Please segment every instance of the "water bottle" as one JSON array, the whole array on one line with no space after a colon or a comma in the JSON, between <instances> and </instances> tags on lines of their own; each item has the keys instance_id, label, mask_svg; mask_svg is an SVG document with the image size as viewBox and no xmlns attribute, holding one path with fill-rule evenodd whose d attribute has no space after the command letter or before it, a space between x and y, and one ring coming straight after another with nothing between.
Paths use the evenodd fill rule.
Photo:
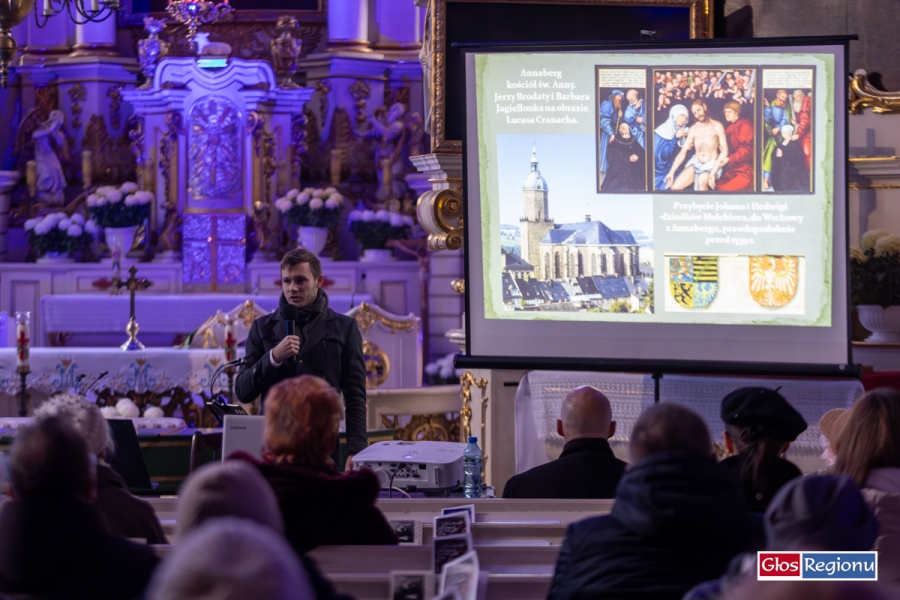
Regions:
<instances>
[{"instance_id":1,"label":"water bottle","mask_svg":"<svg viewBox=\"0 0 900 600\"><path fill-rule=\"evenodd\" d=\"M482 495L482 473L483 455L481 450L477 444L477 437L473 436L468 438L468 444L465 449L463 454L464 468L464 493L466 498L480 498Z\"/></svg>"}]
</instances>

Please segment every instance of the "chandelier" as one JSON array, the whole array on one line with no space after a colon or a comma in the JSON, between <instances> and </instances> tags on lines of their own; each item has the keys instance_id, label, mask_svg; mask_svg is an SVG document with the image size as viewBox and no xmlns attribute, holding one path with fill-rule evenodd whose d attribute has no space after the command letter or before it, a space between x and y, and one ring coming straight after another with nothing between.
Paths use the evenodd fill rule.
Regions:
<instances>
[{"instance_id":1,"label":"chandelier","mask_svg":"<svg viewBox=\"0 0 900 600\"><path fill-rule=\"evenodd\" d=\"M39 0L41 6L37 9L35 0L0 0L0 87L4 88L8 87L8 70L10 62L14 59L18 46L11 34L11 29L22 22L34 10L36 26L44 27L49 19L64 12L77 24L103 21L122 8L118 0Z\"/></svg>"}]
</instances>

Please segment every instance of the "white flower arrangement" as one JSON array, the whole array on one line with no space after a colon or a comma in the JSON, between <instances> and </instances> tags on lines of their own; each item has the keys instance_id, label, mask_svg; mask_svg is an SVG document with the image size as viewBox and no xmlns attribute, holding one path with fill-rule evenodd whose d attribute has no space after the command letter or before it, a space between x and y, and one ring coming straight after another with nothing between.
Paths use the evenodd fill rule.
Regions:
<instances>
[{"instance_id":1,"label":"white flower arrangement","mask_svg":"<svg viewBox=\"0 0 900 600\"><path fill-rule=\"evenodd\" d=\"M402 239L407 239L411 236L413 227L415 223L411 217L384 210L375 211L369 210L354 210L348 216L349 227L351 232L364 249L384 249L389 240Z\"/></svg>"},{"instance_id":2,"label":"white flower arrangement","mask_svg":"<svg viewBox=\"0 0 900 600\"><path fill-rule=\"evenodd\" d=\"M93 241L99 229L95 221L91 219L87 220L80 214L70 216L63 212L57 212L27 220L24 227L29 243L40 256L53 252L71 254L85 251Z\"/></svg>"},{"instance_id":3,"label":"white flower arrangement","mask_svg":"<svg viewBox=\"0 0 900 600\"><path fill-rule=\"evenodd\" d=\"M850 284L852 303L857 306L885 306L900 305L900 238L883 230L872 230L864 233L861 237L861 248L855 247L850 249Z\"/></svg>"},{"instance_id":4,"label":"white flower arrangement","mask_svg":"<svg viewBox=\"0 0 900 600\"><path fill-rule=\"evenodd\" d=\"M344 197L333 187L319 189L307 188L303 190L293 189L289 190L283 197L276 199L275 206L290 224L294 226L320 227L328 228L339 222L344 204Z\"/></svg>"},{"instance_id":5,"label":"white flower arrangement","mask_svg":"<svg viewBox=\"0 0 900 600\"><path fill-rule=\"evenodd\" d=\"M86 202L89 212L99 225L106 228L132 227L142 224L150 215L150 204L155 196L152 192L139 190L138 185L133 182L127 182L118 187L112 186L101 186L88 196Z\"/></svg>"}]
</instances>

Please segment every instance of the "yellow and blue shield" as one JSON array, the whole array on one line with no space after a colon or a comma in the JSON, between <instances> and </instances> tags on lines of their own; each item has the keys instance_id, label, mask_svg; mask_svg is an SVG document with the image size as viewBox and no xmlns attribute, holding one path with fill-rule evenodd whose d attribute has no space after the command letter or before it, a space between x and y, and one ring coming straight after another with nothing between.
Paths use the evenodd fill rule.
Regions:
<instances>
[{"instance_id":1,"label":"yellow and blue shield","mask_svg":"<svg viewBox=\"0 0 900 600\"><path fill-rule=\"evenodd\" d=\"M670 290L675 301L683 307L691 309L705 309L711 304L717 295L718 287L718 257L710 256L669 257Z\"/></svg>"}]
</instances>

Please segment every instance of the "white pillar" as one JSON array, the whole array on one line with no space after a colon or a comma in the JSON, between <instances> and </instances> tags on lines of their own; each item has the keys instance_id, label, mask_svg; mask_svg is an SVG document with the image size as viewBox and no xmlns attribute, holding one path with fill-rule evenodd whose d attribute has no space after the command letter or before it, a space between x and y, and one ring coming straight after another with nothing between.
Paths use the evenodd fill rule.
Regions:
<instances>
[{"instance_id":1,"label":"white pillar","mask_svg":"<svg viewBox=\"0 0 900 600\"><path fill-rule=\"evenodd\" d=\"M114 14L100 22L89 22L76 25L76 42L70 56L118 56L116 41L116 18Z\"/></svg>"},{"instance_id":2,"label":"white pillar","mask_svg":"<svg viewBox=\"0 0 900 600\"><path fill-rule=\"evenodd\" d=\"M334 50L346 48L359 50L368 48L368 25L369 21L368 6L368 0L328 0L328 47Z\"/></svg>"},{"instance_id":3,"label":"white pillar","mask_svg":"<svg viewBox=\"0 0 900 600\"><path fill-rule=\"evenodd\" d=\"M7 235L9 227L9 219L11 207L11 196L13 188L21 175L16 171L0 171L0 263L6 262L8 246L7 243Z\"/></svg>"},{"instance_id":4,"label":"white pillar","mask_svg":"<svg viewBox=\"0 0 900 600\"><path fill-rule=\"evenodd\" d=\"M20 64L32 64L58 60L60 56L68 54L70 48L69 43L69 33L68 28L70 21L67 13L64 12L49 19L44 27L38 27L33 15L29 15L28 24L27 44L24 48ZM40 4L36 9L41 11Z\"/></svg>"},{"instance_id":5,"label":"white pillar","mask_svg":"<svg viewBox=\"0 0 900 600\"><path fill-rule=\"evenodd\" d=\"M411 0L376 0L376 17L377 31L373 37L376 48L382 50L418 50L421 45L425 10L416 6Z\"/></svg>"}]
</instances>

